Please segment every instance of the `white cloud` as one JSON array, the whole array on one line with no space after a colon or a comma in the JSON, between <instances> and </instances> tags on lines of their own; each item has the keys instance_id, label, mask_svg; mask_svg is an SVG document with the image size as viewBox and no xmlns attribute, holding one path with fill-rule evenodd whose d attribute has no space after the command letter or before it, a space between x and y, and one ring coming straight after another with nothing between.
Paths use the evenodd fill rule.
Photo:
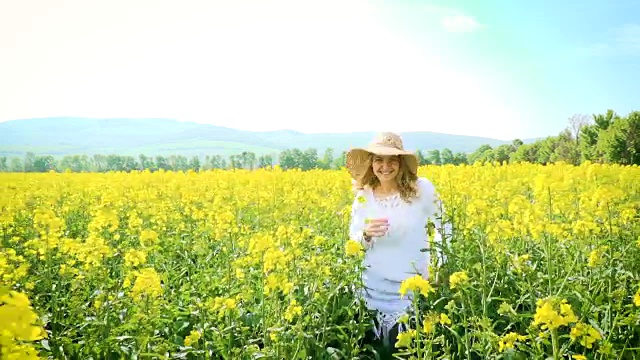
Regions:
<instances>
[{"instance_id":1,"label":"white cloud","mask_svg":"<svg viewBox=\"0 0 640 360\"><path fill-rule=\"evenodd\" d=\"M427 4L422 7L422 10L431 18L438 18L441 27L445 30L449 32L464 33L478 31L486 25L480 23L475 17L464 13L458 9L439 5Z\"/></svg>"},{"instance_id":2,"label":"white cloud","mask_svg":"<svg viewBox=\"0 0 640 360\"><path fill-rule=\"evenodd\" d=\"M450 32L472 32L480 29L482 26L474 17L466 15L447 15L442 18L441 23L444 29Z\"/></svg>"}]
</instances>

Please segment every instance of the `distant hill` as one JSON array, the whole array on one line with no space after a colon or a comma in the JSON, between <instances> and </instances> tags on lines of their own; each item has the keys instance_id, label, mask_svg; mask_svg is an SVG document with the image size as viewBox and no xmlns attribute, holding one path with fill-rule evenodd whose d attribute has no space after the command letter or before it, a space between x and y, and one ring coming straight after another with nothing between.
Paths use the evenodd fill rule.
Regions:
<instances>
[{"instance_id":1,"label":"distant hill","mask_svg":"<svg viewBox=\"0 0 640 360\"><path fill-rule=\"evenodd\" d=\"M38 155L52 155L56 157L77 154L112 154L137 156L141 154L151 156L171 154L189 156L221 155L227 156L245 151L252 151L258 155L269 154L278 154L281 150L294 148L305 149L310 147L317 148L320 156L326 148L334 148L334 155L353 146L365 146L372 138L374 132L306 134L289 130L261 132L246 131L212 125L176 121L171 119L97 119L60 117L17 120L0 122L0 156L22 156L27 152L32 152ZM407 132L402 134L406 148L415 150L450 149L454 152L472 152L485 143L494 146L511 142L488 138L445 134L429 132ZM521 139L527 143L536 139Z\"/></svg>"}]
</instances>

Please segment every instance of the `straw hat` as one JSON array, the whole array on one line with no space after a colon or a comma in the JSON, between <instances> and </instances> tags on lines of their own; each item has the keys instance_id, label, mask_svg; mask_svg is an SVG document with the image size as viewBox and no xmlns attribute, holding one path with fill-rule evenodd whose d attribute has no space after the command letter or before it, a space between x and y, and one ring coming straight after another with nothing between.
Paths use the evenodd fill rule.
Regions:
<instances>
[{"instance_id":1,"label":"straw hat","mask_svg":"<svg viewBox=\"0 0 640 360\"><path fill-rule=\"evenodd\" d=\"M395 155L402 156L405 163L413 174L417 174L418 162L417 156L412 152L404 150L402 138L398 134L390 132L382 132L377 134L367 147L363 148L354 148L348 151L346 155L346 166L353 179L359 179L366 171L370 165L369 156L372 154L383 156L391 156Z\"/></svg>"}]
</instances>

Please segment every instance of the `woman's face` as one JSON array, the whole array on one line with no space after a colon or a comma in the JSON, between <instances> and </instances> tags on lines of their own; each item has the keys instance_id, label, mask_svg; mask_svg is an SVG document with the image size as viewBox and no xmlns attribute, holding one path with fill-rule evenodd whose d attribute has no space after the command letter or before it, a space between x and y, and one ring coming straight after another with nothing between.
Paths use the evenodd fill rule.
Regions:
<instances>
[{"instance_id":1,"label":"woman's face","mask_svg":"<svg viewBox=\"0 0 640 360\"><path fill-rule=\"evenodd\" d=\"M398 156L385 156L375 155L373 158L372 168L375 175L381 183L387 182L395 179L399 172L400 164L400 160Z\"/></svg>"}]
</instances>

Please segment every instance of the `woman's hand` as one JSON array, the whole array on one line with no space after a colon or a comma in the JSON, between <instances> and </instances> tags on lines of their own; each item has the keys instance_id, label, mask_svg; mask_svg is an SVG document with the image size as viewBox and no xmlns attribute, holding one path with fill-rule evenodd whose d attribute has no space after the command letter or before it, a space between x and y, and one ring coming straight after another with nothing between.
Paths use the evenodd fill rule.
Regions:
<instances>
[{"instance_id":1,"label":"woman's hand","mask_svg":"<svg viewBox=\"0 0 640 360\"><path fill-rule=\"evenodd\" d=\"M380 237L385 235L388 230L388 223L387 219L382 218L380 219L369 219L364 230L364 235L368 237Z\"/></svg>"}]
</instances>

